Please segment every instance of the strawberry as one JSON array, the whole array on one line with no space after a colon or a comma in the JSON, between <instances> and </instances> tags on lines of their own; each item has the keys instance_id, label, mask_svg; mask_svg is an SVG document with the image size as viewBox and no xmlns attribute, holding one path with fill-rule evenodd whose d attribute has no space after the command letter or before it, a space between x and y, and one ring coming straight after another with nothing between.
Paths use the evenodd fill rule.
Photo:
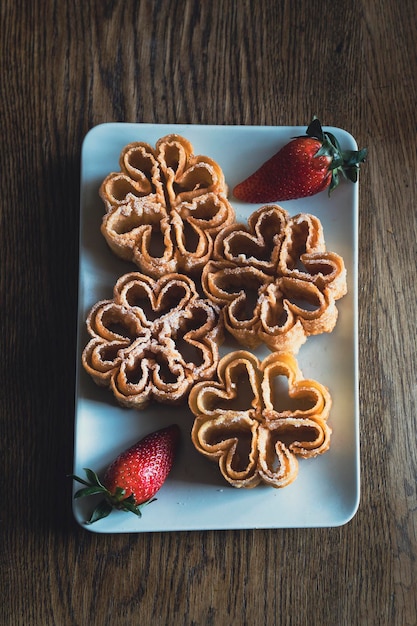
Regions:
<instances>
[{"instance_id":1,"label":"strawberry","mask_svg":"<svg viewBox=\"0 0 417 626\"><path fill-rule=\"evenodd\" d=\"M96 473L88 468L84 468L88 481L74 475L70 477L86 486L75 493L74 498L79 498L92 495L101 494L105 496L93 512L87 524L90 524L109 515L114 508L132 512L141 518L141 508L153 501L152 498L164 483L171 469L180 431L178 426L175 424L148 435L120 454L108 467L101 483Z\"/></svg>"},{"instance_id":2,"label":"strawberry","mask_svg":"<svg viewBox=\"0 0 417 626\"><path fill-rule=\"evenodd\" d=\"M333 134L323 131L319 120L315 117L308 127L305 136L295 137L250 176L235 187L233 193L237 199L250 203L265 203L289 200L310 196L329 188L329 195L339 183L340 176L353 182L357 181L358 176L359 164L365 160L367 153L366 149L355 151L342 151L339 143Z\"/></svg>"}]
</instances>

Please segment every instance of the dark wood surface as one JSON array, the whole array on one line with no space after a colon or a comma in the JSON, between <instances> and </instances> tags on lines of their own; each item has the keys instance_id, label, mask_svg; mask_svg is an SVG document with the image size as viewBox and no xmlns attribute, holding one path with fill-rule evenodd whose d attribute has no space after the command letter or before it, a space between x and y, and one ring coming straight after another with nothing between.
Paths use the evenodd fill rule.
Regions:
<instances>
[{"instance_id":1,"label":"dark wood surface","mask_svg":"<svg viewBox=\"0 0 417 626\"><path fill-rule=\"evenodd\" d=\"M417 130L416 121L417 14L415 0L354 0L344 3L326 0L114 1L2 0L0 48L1 147L0 192L1 403L0 624L13 626L60 626L153 624L210 625L413 625L417 624L416 371ZM85 132L99 123L114 121L164 123L305 125L314 112L327 124L348 129L370 153L360 179L360 314L361 504L354 520L340 528L166 533L104 536L86 532L74 522L71 510L71 485L65 477L72 467L73 443L78 251L80 150Z\"/></svg>"}]
</instances>

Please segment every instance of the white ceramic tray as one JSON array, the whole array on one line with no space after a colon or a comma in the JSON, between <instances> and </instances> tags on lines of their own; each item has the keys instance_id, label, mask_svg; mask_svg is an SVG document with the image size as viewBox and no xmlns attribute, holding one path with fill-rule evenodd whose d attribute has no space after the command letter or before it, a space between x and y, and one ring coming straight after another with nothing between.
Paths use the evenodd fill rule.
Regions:
<instances>
[{"instance_id":1,"label":"white ceramic tray","mask_svg":"<svg viewBox=\"0 0 417 626\"><path fill-rule=\"evenodd\" d=\"M306 127L214 126L108 123L93 128L86 136L82 149L78 336L74 472L83 476L82 468L88 467L100 472L121 451L149 432L175 422L182 428L182 441L174 466L156 501L145 508L141 518L119 511L85 528L93 532L108 533L223 529L329 527L342 525L353 517L359 504L359 440L357 314L357 262L358 184L344 183L329 198L326 191L307 199L280 203L289 213L308 212L318 216L323 225L327 248L343 255L348 274L348 294L338 302L339 318L334 333L309 338L298 354L298 361L305 377L318 380L330 389L333 401L329 422L333 430L330 450L320 457L299 461L299 473L295 482L283 489L261 486L251 490L234 489L223 480L216 465L196 452L190 440L192 417L188 408L169 408L156 405L140 413L118 407L110 391L98 388L80 366L80 354L88 339L85 327L86 314L96 301L112 297L113 286L118 276L138 268L115 258L99 232L104 206L98 194L99 185L108 173L119 170L118 159L122 147L132 141L145 141L153 145L160 137L173 132L184 136L193 144L195 154L203 154L216 160L222 168L230 190L293 137L305 133ZM94 505L94 499L73 501L74 518L81 524L87 519ZM338 139L344 149L358 149L355 140L344 130L327 127ZM243 221L259 206L241 203L231 198L238 220ZM266 355L267 351L258 350L258 356Z\"/></svg>"}]
</instances>

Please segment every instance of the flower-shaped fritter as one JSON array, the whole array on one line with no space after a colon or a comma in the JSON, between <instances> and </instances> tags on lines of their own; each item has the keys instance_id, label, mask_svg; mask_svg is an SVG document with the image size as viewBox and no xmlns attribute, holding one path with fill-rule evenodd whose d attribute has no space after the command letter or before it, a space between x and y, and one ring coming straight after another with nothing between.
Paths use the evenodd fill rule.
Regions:
<instances>
[{"instance_id":1,"label":"flower-shaped fritter","mask_svg":"<svg viewBox=\"0 0 417 626\"><path fill-rule=\"evenodd\" d=\"M194 154L192 145L184 138L173 133L158 140L154 148L145 142L133 142L122 150L119 161L121 171L109 174L100 186L100 194L107 210L102 222L101 230L108 244L115 254L126 260L132 261L144 272L156 278L170 272L198 272L212 255L214 236L225 226L234 221L234 211L227 199L227 188L222 170L217 163L208 157Z\"/></svg>"},{"instance_id":2,"label":"flower-shaped fritter","mask_svg":"<svg viewBox=\"0 0 417 626\"><path fill-rule=\"evenodd\" d=\"M228 354L220 360L218 367L218 380L199 383L190 391L189 406L195 417L192 432L192 440L197 451L217 463L224 478L234 487L252 488L262 482L277 488L288 486L296 477L298 472L298 457L310 458L326 452L330 445L331 428L326 424L331 406L331 397L328 390L317 381L304 379L294 356L288 353L273 353L262 362L248 351L236 351Z\"/></svg>"},{"instance_id":3,"label":"flower-shaped fritter","mask_svg":"<svg viewBox=\"0 0 417 626\"><path fill-rule=\"evenodd\" d=\"M200 298L193 281L185 276L177 274L168 274L157 281L136 271L120 277L114 288L113 299L100 301L93 306L87 317L87 328L91 338L82 354L83 366L97 384L111 389L116 399L122 406L143 409L153 400L168 404L178 404L185 401L194 382L212 378L215 373L218 362L218 346L222 340L222 328L217 307L206 300Z\"/></svg>"},{"instance_id":4,"label":"flower-shaped fritter","mask_svg":"<svg viewBox=\"0 0 417 626\"><path fill-rule=\"evenodd\" d=\"M214 260L207 263L202 271L202 287L207 297L222 308L226 328L243 346L253 348L263 342L272 350L297 352L308 336L332 331L336 323L338 313L335 302L346 293L346 271L342 257L326 250L321 223L316 217L302 213L291 218L285 210L276 205L267 205L257 210L249 217L247 226L235 224L225 228L217 235L214 245Z\"/></svg>"}]
</instances>

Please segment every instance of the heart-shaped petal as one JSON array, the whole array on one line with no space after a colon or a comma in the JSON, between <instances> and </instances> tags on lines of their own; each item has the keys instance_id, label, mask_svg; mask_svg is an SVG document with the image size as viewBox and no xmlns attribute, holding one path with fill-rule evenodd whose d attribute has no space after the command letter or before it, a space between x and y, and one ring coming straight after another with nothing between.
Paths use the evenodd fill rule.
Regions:
<instances>
[{"instance_id":1,"label":"heart-shaped petal","mask_svg":"<svg viewBox=\"0 0 417 626\"><path fill-rule=\"evenodd\" d=\"M212 460L218 462L220 470L223 476L229 483L238 488L243 487L248 488L255 487L260 481L257 470L258 453L257 444L258 422L245 413L236 412L223 417L218 417L206 420L203 416L195 420L192 431L192 440L197 450Z\"/></svg>"},{"instance_id":2,"label":"heart-shaped petal","mask_svg":"<svg viewBox=\"0 0 417 626\"><path fill-rule=\"evenodd\" d=\"M254 348L262 342L259 334L262 293L266 285L272 282L273 278L260 270L250 266L237 267L231 263L221 262L210 262L204 267L201 280L203 289L207 296L223 308L223 315L225 327L232 336L240 343L246 347Z\"/></svg>"},{"instance_id":3,"label":"heart-shaped petal","mask_svg":"<svg viewBox=\"0 0 417 626\"><path fill-rule=\"evenodd\" d=\"M129 345L143 334L144 328L143 322L146 320L137 316L134 312L125 307L123 303L117 303L113 300L103 300L95 304L90 311L86 321L88 333L93 337L98 337L110 341L117 341L124 342Z\"/></svg>"},{"instance_id":4,"label":"heart-shaped petal","mask_svg":"<svg viewBox=\"0 0 417 626\"><path fill-rule=\"evenodd\" d=\"M192 274L200 272L210 259L212 255L213 242L209 233L201 229L195 224L183 220L179 215L174 213L171 218L171 222L175 237L176 246L175 253L176 264L178 269L186 274Z\"/></svg>"},{"instance_id":5,"label":"heart-shaped petal","mask_svg":"<svg viewBox=\"0 0 417 626\"><path fill-rule=\"evenodd\" d=\"M207 416L222 415L226 413L247 412L254 417L258 416L261 407L259 369L259 362L256 356L246 351L236 351L225 355L218 364L217 375L218 380L199 383L191 390L189 400L190 407L195 415L203 414Z\"/></svg>"},{"instance_id":6,"label":"heart-shaped petal","mask_svg":"<svg viewBox=\"0 0 417 626\"><path fill-rule=\"evenodd\" d=\"M307 214L298 214L289 220L280 253L278 269L281 276L286 276L314 283L320 290L329 289L334 299L338 299L346 294L346 271L343 258L335 253L326 250L322 225L319 219L315 216Z\"/></svg>"},{"instance_id":7,"label":"heart-shaped petal","mask_svg":"<svg viewBox=\"0 0 417 626\"><path fill-rule=\"evenodd\" d=\"M294 481L298 473L298 462L296 458L286 446L278 439L272 437L270 429L266 427L260 426L258 433L258 448L259 452L258 465L258 473L260 478L263 482L276 488L282 488L287 486Z\"/></svg>"},{"instance_id":8,"label":"heart-shaped petal","mask_svg":"<svg viewBox=\"0 0 417 626\"><path fill-rule=\"evenodd\" d=\"M103 182L100 187L99 193L105 204L107 211L111 211L114 207L128 203L137 199L146 197L148 201L157 202L161 199L157 195L153 190L151 184L145 175L142 180L134 180L124 173L120 172L118 173L110 173Z\"/></svg>"},{"instance_id":9,"label":"heart-shaped petal","mask_svg":"<svg viewBox=\"0 0 417 626\"><path fill-rule=\"evenodd\" d=\"M240 266L247 265L272 274L276 273L281 246L289 216L285 210L276 205L268 205L262 207L250 215L247 226L243 224L234 224L220 232L215 241L214 258L218 260L224 260L235 263Z\"/></svg>"},{"instance_id":10,"label":"heart-shaped petal","mask_svg":"<svg viewBox=\"0 0 417 626\"><path fill-rule=\"evenodd\" d=\"M117 206L103 216L101 231L112 251L122 259L135 262L140 267L140 259L136 259L135 254L146 254L150 256L159 258L164 255L169 258L173 256L172 245L170 238L168 216L166 210L160 203L151 201L147 198L138 198L133 201ZM141 243L146 239L146 244Z\"/></svg>"},{"instance_id":11,"label":"heart-shaped petal","mask_svg":"<svg viewBox=\"0 0 417 626\"><path fill-rule=\"evenodd\" d=\"M331 293L328 289L321 290L315 285L307 281L286 277L282 277L278 282L279 288L282 293L284 305L294 316L300 320L306 335L315 335L327 332L331 332L334 328L338 317L338 311L333 297Z\"/></svg>"},{"instance_id":12,"label":"heart-shaped petal","mask_svg":"<svg viewBox=\"0 0 417 626\"><path fill-rule=\"evenodd\" d=\"M114 296L116 301L139 317L148 326L156 320L160 322L167 316L173 318L178 315L178 311L185 309L190 302L198 298L196 287L191 278L180 274L168 274L156 280L139 272L131 272L119 278L114 288Z\"/></svg>"},{"instance_id":13,"label":"heart-shaped petal","mask_svg":"<svg viewBox=\"0 0 417 626\"><path fill-rule=\"evenodd\" d=\"M157 156L165 186L167 201L170 207L174 207L183 202L187 202L194 198L209 192L220 193L226 193L226 187L222 171L216 162L209 158L201 155L193 156L193 148L190 142L183 137L175 134L171 134L159 139L156 145Z\"/></svg>"},{"instance_id":14,"label":"heart-shaped petal","mask_svg":"<svg viewBox=\"0 0 417 626\"><path fill-rule=\"evenodd\" d=\"M188 202L184 202L176 206L176 210L181 219L191 224L195 227L213 236L220 232L234 222L235 213L232 206L224 195L220 193L218 194L211 192L194 198Z\"/></svg>"},{"instance_id":15,"label":"heart-shaped petal","mask_svg":"<svg viewBox=\"0 0 417 626\"><path fill-rule=\"evenodd\" d=\"M304 379L295 357L291 353L277 354L273 353L263 360L260 368L263 373L261 389L264 405L263 415L266 420L280 420L284 418L297 418L301 419L310 418L326 420L329 414L331 406L331 397L327 387L314 380Z\"/></svg>"},{"instance_id":16,"label":"heart-shaped petal","mask_svg":"<svg viewBox=\"0 0 417 626\"><path fill-rule=\"evenodd\" d=\"M188 377L181 363L175 358L175 354L167 353L164 347L154 340L146 345L142 344L127 354L123 360L118 370L111 379L110 386L116 398L121 405L130 408L144 409L152 400L174 405L181 403L192 383L192 378Z\"/></svg>"}]
</instances>

